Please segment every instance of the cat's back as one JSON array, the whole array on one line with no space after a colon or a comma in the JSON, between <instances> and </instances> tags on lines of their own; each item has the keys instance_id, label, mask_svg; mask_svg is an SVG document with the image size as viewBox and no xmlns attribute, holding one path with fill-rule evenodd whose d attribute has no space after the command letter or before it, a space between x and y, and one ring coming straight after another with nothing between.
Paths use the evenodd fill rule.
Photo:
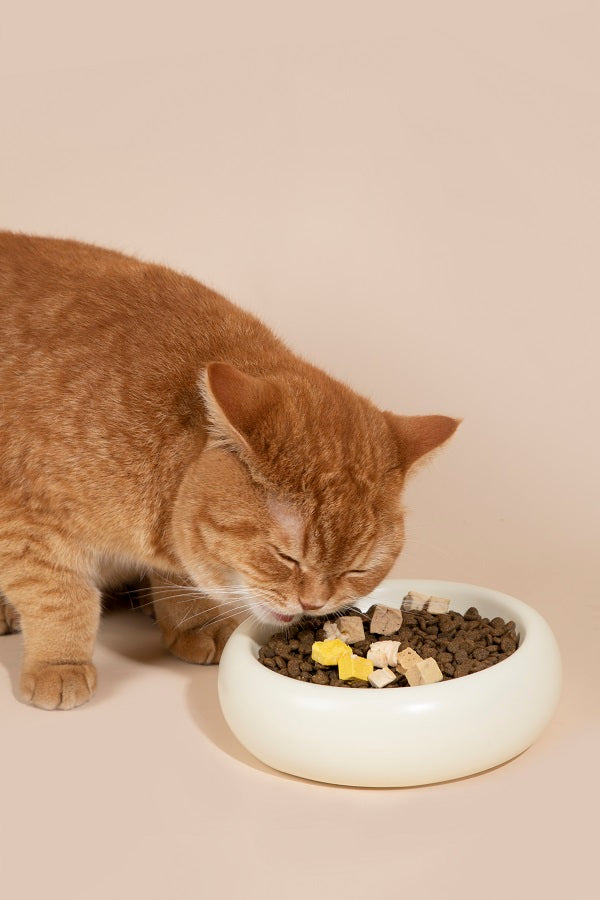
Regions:
<instances>
[{"instance_id":1,"label":"cat's back","mask_svg":"<svg viewBox=\"0 0 600 900\"><path fill-rule=\"evenodd\" d=\"M77 349L78 358L92 353L97 362L104 349L114 357L116 352L126 353L131 363L135 363L135 348L144 348L140 360L144 367L163 364L161 356L175 353L193 358L195 364L214 358L241 358L255 350L280 352L282 347L268 328L258 320L198 281L164 266L143 261L112 250L81 242L0 231L0 350L5 352L28 348L34 351L46 345Z\"/></svg>"},{"instance_id":2,"label":"cat's back","mask_svg":"<svg viewBox=\"0 0 600 900\"><path fill-rule=\"evenodd\" d=\"M0 231L0 303L4 313L22 301L48 301L63 293L71 293L76 285L80 292L87 292L92 298L100 280L131 277L142 264L136 260L121 253L81 242Z\"/></svg>"},{"instance_id":3,"label":"cat's back","mask_svg":"<svg viewBox=\"0 0 600 900\"><path fill-rule=\"evenodd\" d=\"M76 241L34 236L0 231L0 308L6 337L9 326L24 332L18 337L38 339L44 330L50 333L59 330L64 344L74 323L85 323L92 329L101 321L106 325L110 315L114 329L118 331L123 320L140 315L143 307L146 323L177 297L180 315L185 315L185 295L193 293L185 287L186 278L164 267L145 262L112 250ZM196 295L190 306L202 304L201 285L196 283Z\"/></svg>"},{"instance_id":4,"label":"cat's back","mask_svg":"<svg viewBox=\"0 0 600 900\"><path fill-rule=\"evenodd\" d=\"M75 241L25 235L0 231L0 423L4 424L10 407L16 415L27 407L35 410L36 421L59 408L69 417L78 406L89 415L89 398L93 396L96 417L104 411L105 421L123 413L123 396L136 395L157 409L182 392L195 392L201 366L212 360L221 359L251 370L276 367L289 353L268 328L255 318L200 282L164 266L138 260L115 251Z\"/></svg>"}]
</instances>

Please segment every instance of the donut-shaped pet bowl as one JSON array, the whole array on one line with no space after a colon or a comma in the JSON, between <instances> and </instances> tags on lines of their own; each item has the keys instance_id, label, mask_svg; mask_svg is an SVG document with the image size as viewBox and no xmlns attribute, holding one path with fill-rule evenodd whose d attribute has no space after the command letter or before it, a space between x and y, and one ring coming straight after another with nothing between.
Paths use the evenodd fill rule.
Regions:
<instances>
[{"instance_id":1,"label":"donut-shaped pet bowl","mask_svg":"<svg viewBox=\"0 0 600 900\"><path fill-rule=\"evenodd\" d=\"M474 605L483 617L513 620L520 639L518 649L508 658L484 670L441 683L384 690L351 690L299 681L269 670L258 661L258 649L279 629L248 620L235 631L227 643L219 666L218 691L223 714L234 735L255 757L277 770L317 781L350 786L387 787L411 786L445 781L481 772L513 758L534 742L551 719L558 702L561 684L561 662L558 647L550 627L540 614L520 600L488 588L444 581L388 579L356 606L365 611L375 602L398 607L409 590L451 599L450 608L462 613Z\"/></svg>"}]
</instances>

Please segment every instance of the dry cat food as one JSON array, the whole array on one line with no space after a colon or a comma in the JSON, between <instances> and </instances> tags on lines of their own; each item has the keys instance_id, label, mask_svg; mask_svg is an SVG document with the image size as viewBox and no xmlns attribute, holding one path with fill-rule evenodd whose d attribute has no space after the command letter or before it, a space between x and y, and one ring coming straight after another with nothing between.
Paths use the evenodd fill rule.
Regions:
<instances>
[{"instance_id":1,"label":"dry cat food","mask_svg":"<svg viewBox=\"0 0 600 900\"><path fill-rule=\"evenodd\" d=\"M273 671L298 680L324 685L359 688L394 688L446 681L483 670L507 658L517 649L519 642L514 621L505 622L501 617L482 618L474 606L462 614L449 609L449 601L411 591L404 599L400 610L382 605L374 605L365 614L357 609L348 610L344 616L305 617L297 623L274 635L259 649L259 661Z\"/></svg>"}]
</instances>

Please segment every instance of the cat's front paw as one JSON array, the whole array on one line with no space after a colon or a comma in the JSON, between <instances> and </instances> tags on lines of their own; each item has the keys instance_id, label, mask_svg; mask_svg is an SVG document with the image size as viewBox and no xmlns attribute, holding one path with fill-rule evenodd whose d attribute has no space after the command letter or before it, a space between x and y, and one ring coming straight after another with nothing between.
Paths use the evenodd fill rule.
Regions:
<instances>
[{"instance_id":1,"label":"cat's front paw","mask_svg":"<svg viewBox=\"0 0 600 900\"><path fill-rule=\"evenodd\" d=\"M18 632L21 630L19 615L11 604L4 599L4 595L0 593L0 635L8 634Z\"/></svg>"},{"instance_id":2,"label":"cat's front paw","mask_svg":"<svg viewBox=\"0 0 600 900\"><path fill-rule=\"evenodd\" d=\"M51 710L59 709L68 710L86 703L96 690L96 668L90 663L84 664L43 664L33 670L24 670L21 680L21 694L24 701L42 709Z\"/></svg>"},{"instance_id":3,"label":"cat's front paw","mask_svg":"<svg viewBox=\"0 0 600 900\"><path fill-rule=\"evenodd\" d=\"M189 630L176 632L166 641L168 649L177 657L187 662L198 664L214 664L218 663L227 640L240 623L233 618L224 623L215 623L204 627L200 626Z\"/></svg>"}]
</instances>

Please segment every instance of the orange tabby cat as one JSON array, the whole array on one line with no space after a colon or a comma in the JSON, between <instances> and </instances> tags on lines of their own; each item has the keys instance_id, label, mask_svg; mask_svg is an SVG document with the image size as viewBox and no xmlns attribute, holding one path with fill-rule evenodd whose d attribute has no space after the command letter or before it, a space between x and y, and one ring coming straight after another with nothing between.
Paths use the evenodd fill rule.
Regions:
<instances>
[{"instance_id":1,"label":"orange tabby cat","mask_svg":"<svg viewBox=\"0 0 600 900\"><path fill-rule=\"evenodd\" d=\"M414 464L453 435L459 420L442 416L405 417L379 411L372 403L295 355L258 320L187 276L92 245L2 232L0 242L0 634L22 627L24 642L22 699L45 709L68 709L86 702L97 684L92 654L101 608L101 589L135 574L152 574L154 610L168 648L180 658L197 663L216 662L239 614L249 611L266 622L281 623L305 613L319 615L335 610L370 592L387 573L403 546L402 487Z\"/></svg>"}]
</instances>

